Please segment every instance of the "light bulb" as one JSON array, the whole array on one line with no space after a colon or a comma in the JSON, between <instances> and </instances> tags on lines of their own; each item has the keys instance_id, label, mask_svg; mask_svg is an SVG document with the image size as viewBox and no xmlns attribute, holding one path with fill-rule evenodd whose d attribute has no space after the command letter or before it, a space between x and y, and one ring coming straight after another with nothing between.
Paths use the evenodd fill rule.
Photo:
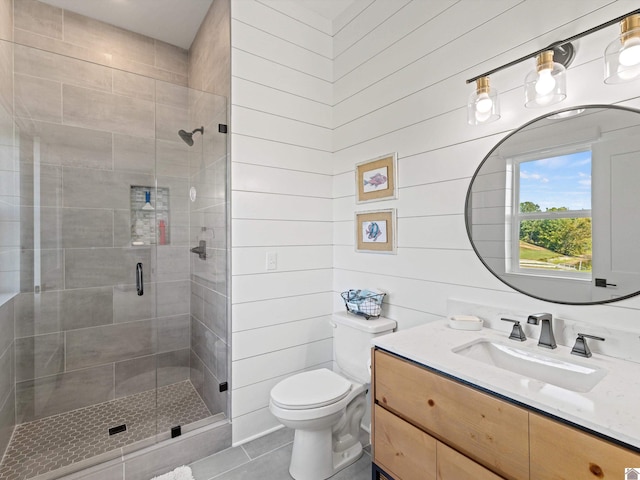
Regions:
<instances>
[{"instance_id":1,"label":"light bulb","mask_svg":"<svg viewBox=\"0 0 640 480\"><path fill-rule=\"evenodd\" d=\"M493 102L490 97L487 93L480 93L476 101L476 112L481 113L486 113L490 112L493 106Z\"/></svg>"},{"instance_id":2,"label":"light bulb","mask_svg":"<svg viewBox=\"0 0 640 480\"><path fill-rule=\"evenodd\" d=\"M549 94L554 90L556 86L556 80L551 76L552 69L544 69L539 71L537 80L535 86L536 93L540 96L544 97Z\"/></svg>"},{"instance_id":3,"label":"light bulb","mask_svg":"<svg viewBox=\"0 0 640 480\"><path fill-rule=\"evenodd\" d=\"M619 63L625 67L634 66L640 63L640 38L636 37L632 37L624 42L624 45L619 54Z\"/></svg>"},{"instance_id":4,"label":"light bulb","mask_svg":"<svg viewBox=\"0 0 640 480\"><path fill-rule=\"evenodd\" d=\"M477 123L483 123L487 121L491 116L491 111L482 112L476 109L475 116Z\"/></svg>"}]
</instances>

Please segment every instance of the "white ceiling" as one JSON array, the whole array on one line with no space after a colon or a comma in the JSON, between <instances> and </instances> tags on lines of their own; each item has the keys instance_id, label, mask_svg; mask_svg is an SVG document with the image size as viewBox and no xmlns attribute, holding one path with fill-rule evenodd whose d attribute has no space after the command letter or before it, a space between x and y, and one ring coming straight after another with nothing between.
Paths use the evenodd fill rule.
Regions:
<instances>
[{"instance_id":1,"label":"white ceiling","mask_svg":"<svg viewBox=\"0 0 640 480\"><path fill-rule=\"evenodd\" d=\"M55 6L138 33L187 49L189 48L213 0L39 0L45 3ZM273 2L274 6L279 2L290 2L295 3L331 21L332 21L357 0L260 0L267 5Z\"/></svg>"}]
</instances>

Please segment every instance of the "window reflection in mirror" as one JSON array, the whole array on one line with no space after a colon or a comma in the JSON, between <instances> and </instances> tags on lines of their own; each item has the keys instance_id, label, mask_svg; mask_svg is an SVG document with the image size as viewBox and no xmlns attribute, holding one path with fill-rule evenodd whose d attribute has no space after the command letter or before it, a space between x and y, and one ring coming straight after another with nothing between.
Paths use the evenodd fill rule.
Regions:
<instances>
[{"instance_id":1,"label":"window reflection in mirror","mask_svg":"<svg viewBox=\"0 0 640 480\"><path fill-rule=\"evenodd\" d=\"M555 156L539 155L532 159L522 157L513 159L515 172L513 190L515 197L512 214L514 218L512 237L516 241L511 244L512 273L541 274L563 277L569 277L591 281L592 231L591 204L591 148Z\"/></svg>"}]
</instances>

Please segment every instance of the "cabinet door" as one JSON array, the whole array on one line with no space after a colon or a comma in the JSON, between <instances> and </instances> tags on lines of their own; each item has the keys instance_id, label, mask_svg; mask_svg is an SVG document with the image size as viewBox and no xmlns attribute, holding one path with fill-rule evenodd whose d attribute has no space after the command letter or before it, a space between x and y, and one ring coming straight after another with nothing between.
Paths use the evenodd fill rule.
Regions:
<instances>
[{"instance_id":1,"label":"cabinet door","mask_svg":"<svg viewBox=\"0 0 640 480\"><path fill-rule=\"evenodd\" d=\"M375 350L375 401L395 413L474 460L506 478L519 480L529 478L528 417L527 411L466 386L384 352Z\"/></svg>"},{"instance_id":2,"label":"cabinet door","mask_svg":"<svg viewBox=\"0 0 640 480\"><path fill-rule=\"evenodd\" d=\"M375 404L374 409L375 434L374 443L374 462L398 480L436 480L436 440L415 427Z\"/></svg>"},{"instance_id":3,"label":"cabinet door","mask_svg":"<svg viewBox=\"0 0 640 480\"><path fill-rule=\"evenodd\" d=\"M625 479L625 468L634 468L640 466L640 455L576 429L541 416L531 413L530 422L531 478L537 480L558 479Z\"/></svg>"},{"instance_id":4,"label":"cabinet door","mask_svg":"<svg viewBox=\"0 0 640 480\"><path fill-rule=\"evenodd\" d=\"M483 480L501 480L502 478L480 465L444 444L438 441L437 446L437 480L460 480L464 479Z\"/></svg>"}]
</instances>

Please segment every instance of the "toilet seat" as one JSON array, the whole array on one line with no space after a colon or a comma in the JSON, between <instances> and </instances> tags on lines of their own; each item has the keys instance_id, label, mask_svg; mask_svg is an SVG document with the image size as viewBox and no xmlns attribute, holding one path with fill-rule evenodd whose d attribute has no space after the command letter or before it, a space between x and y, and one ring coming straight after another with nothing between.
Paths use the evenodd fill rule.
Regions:
<instances>
[{"instance_id":1,"label":"toilet seat","mask_svg":"<svg viewBox=\"0 0 640 480\"><path fill-rule=\"evenodd\" d=\"M271 391L271 401L278 407L291 410L298 410L320 408L340 401L348 395L353 385L351 382L330 370L324 368L294 375L278 383Z\"/></svg>"}]
</instances>

